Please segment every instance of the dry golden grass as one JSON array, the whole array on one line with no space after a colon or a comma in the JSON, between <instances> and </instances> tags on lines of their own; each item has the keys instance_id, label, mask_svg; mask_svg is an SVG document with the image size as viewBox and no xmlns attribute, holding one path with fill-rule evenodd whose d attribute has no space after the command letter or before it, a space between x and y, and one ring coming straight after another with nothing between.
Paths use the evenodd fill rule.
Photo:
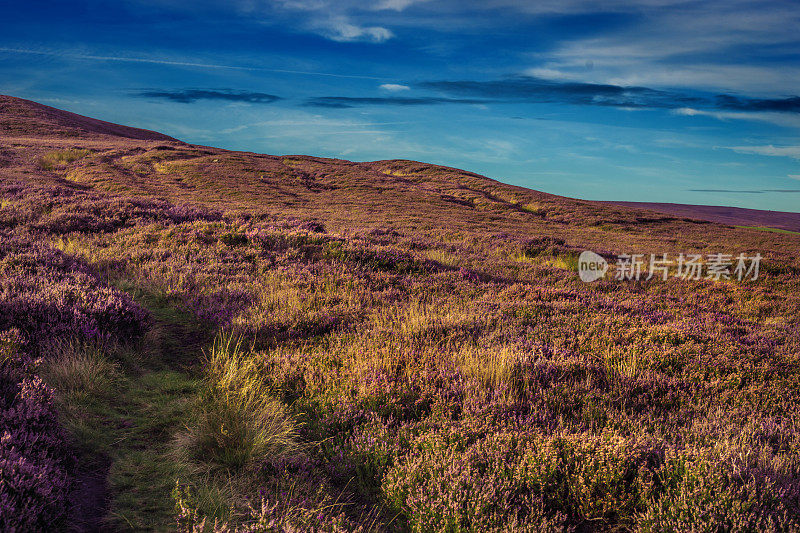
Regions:
<instances>
[{"instance_id":1,"label":"dry golden grass","mask_svg":"<svg viewBox=\"0 0 800 533\"><path fill-rule=\"evenodd\" d=\"M272 397L260 373L261 366L255 354L242 350L241 341L229 336L218 336L206 359L205 370L205 385L197 406L196 420L176 440L178 453L197 468L210 471L220 468L236 471L245 470L266 459L274 458L296 452L299 447L294 423L281 402Z\"/></svg>"},{"instance_id":2,"label":"dry golden grass","mask_svg":"<svg viewBox=\"0 0 800 533\"><path fill-rule=\"evenodd\" d=\"M425 257L429 259L451 268L458 268L462 262L460 257L446 251L437 249L430 249L425 252Z\"/></svg>"},{"instance_id":3,"label":"dry golden grass","mask_svg":"<svg viewBox=\"0 0 800 533\"><path fill-rule=\"evenodd\" d=\"M484 388L491 390L501 391L503 395L510 399L515 399L519 396L523 378L522 357L518 350L509 345L495 346L488 348L483 348L473 345L464 345L456 355L457 360L465 375L473 379Z\"/></svg>"},{"instance_id":4,"label":"dry golden grass","mask_svg":"<svg viewBox=\"0 0 800 533\"><path fill-rule=\"evenodd\" d=\"M62 395L76 395L103 396L108 395L111 391L119 371L118 365L108 360L100 347L87 343L71 340L54 340L47 349L51 356L45 358L41 370L41 374L44 380Z\"/></svg>"},{"instance_id":5,"label":"dry golden grass","mask_svg":"<svg viewBox=\"0 0 800 533\"><path fill-rule=\"evenodd\" d=\"M53 170L65 167L66 165L84 157L92 153L91 150L85 149L69 149L65 150L58 150L49 152L39 157L38 161L39 167L43 170Z\"/></svg>"}]
</instances>

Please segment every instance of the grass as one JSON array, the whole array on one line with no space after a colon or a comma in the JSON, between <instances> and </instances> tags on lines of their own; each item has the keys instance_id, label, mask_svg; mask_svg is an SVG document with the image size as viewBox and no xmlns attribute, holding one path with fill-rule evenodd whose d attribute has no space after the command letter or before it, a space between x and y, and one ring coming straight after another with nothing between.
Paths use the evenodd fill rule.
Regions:
<instances>
[{"instance_id":1,"label":"grass","mask_svg":"<svg viewBox=\"0 0 800 533\"><path fill-rule=\"evenodd\" d=\"M775 228L760 226L736 226L734 227L745 229L750 229L768 232L778 233L785 234L793 234L800 235L800 232L787 230L783 229Z\"/></svg>"},{"instance_id":2,"label":"grass","mask_svg":"<svg viewBox=\"0 0 800 533\"><path fill-rule=\"evenodd\" d=\"M45 361L41 369L41 377L64 396L85 396L91 398L105 398L109 396L119 378L119 365L107 358L102 347L88 343L72 340L59 340L54 342L47 348L53 355Z\"/></svg>"},{"instance_id":3,"label":"grass","mask_svg":"<svg viewBox=\"0 0 800 533\"><path fill-rule=\"evenodd\" d=\"M172 458L168 446L169 436L182 426L190 407L187 399L197 390L197 381L185 373L167 370L132 369L129 364L143 364L134 348L118 347L108 351L95 347L73 343L60 357L45 365L43 378L57 389L62 423L79 454L80 463L90 469L111 463L106 480L110 499L104 521L107 527L135 530L166 531L174 511L169 498L175 480L183 471L181 463Z\"/></svg>"},{"instance_id":4,"label":"grass","mask_svg":"<svg viewBox=\"0 0 800 533\"><path fill-rule=\"evenodd\" d=\"M425 252L425 256L426 258L437 262L444 266L451 268L458 268L462 262L461 258L451 253L438 249L432 249Z\"/></svg>"},{"instance_id":5,"label":"grass","mask_svg":"<svg viewBox=\"0 0 800 533\"><path fill-rule=\"evenodd\" d=\"M48 152L38 158L38 164L40 169L50 171L65 167L68 164L87 156L93 152L87 149L68 149L66 150L59 150Z\"/></svg>"},{"instance_id":6,"label":"grass","mask_svg":"<svg viewBox=\"0 0 800 533\"><path fill-rule=\"evenodd\" d=\"M269 394L255 354L246 351L231 336L219 337L207 353L201 377L182 364L192 355L181 332L186 316L170 307L168 299L150 292L134 291L138 299L148 303L157 320L156 326L136 345L100 345L76 341L56 341L48 348L54 355L45 361L41 369L42 378L56 390L62 424L79 455L79 461L89 472L109 464L106 482L110 500L103 521L106 527L124 530L172 531L175 508L171 498L176 482L191 488L193 505L205 516L230 519L231 512L251 488L252 469L265 459L273 459L300 451L294 424L282 403ZM124 279L119 284L133 290Z\"/></svg>"},{"instance_id":7,"label":"grass","mask_svg":"<svg viewBox=\"0 0 800 533\"><path fill-rule=\"evenodd\" d=\"M465 375L472 378L484 388L499 391L508 398L515 399L519 398L521 381L524 377L521 361L522 357L520 353L512 347L508 346L493 347L489 349L483 349L469 345L462 347L457 358Z\"/></svg>"},{"instance_id":8,"label":"grass","mask_svg":"<svg viewBox=\"0 0 800 533\"><path fill-rule=\"evenodd\" d=\"M217 338L204 364L205 377L193 422L177 439L178 454L186 461L204 469L225 469L235 473L255 466L267 459L276 459L296 451L298 447L294 425L285 408L278 400L272 397L261 375L261 366L256 356L241 349L241 340L236 341L231 335Z\"/></svg>"},{"instance_id":9,"label":"grass","mask_svg":"<svg viewBox=\"0 0 800 533\"><path fill-rule=\"evenodd\" d=\"M200 390L201 381L179 362L186 360L184 334L186 317L153 295L139 291L136 298L149 304L157 321L156 325L142 340L130 345L102 345L73 341L55 341L50 350L57 356L46 359L41 370L43 379L56 390L61 420L79 456L79 463L88 470L108 468L106 480L109 499L103 522L107 528L135 531L173 531L174 507L170 496L177 478L192 479L191 473L185 464L174 455L170 442L191 417L193 402ZM203 511L209 513L223 505L203 498Z\"/></svg>"}]
</instances>

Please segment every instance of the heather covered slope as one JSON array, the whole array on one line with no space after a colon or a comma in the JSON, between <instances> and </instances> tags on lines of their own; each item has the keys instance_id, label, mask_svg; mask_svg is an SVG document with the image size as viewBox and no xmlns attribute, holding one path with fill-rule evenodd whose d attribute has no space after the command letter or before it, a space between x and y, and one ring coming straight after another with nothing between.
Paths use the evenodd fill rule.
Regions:
<instances>
[{"instance_id":1,"label":"heather covered slope","mask_svg":"<svg viewBox=\"0 0 800 533\"><path fill-rule=\"evenodd\" d=\"M27 100L4 95L0 95L0 133L5 137L21 136L26 137L36 136L78 138L108 136L144 140L176 141L172 138L156 132L116 124L72 113Z\"/></svg>"},{"instance_id":2,"label":"heather covered slope","mask_svg":"<svg viewBox=\"0 0 800 533\"><path fill-rule=\"evenodd\" d=\"M33 136L2 141L5 166L0 169L0 230L5 241L17 243L0 260L0 284L14 303L0 307L0 328L13 330L16 351L44 357L39 366L81 470L56 456L62 441L53 423L38 429L59 446L26 454L71 479L55 486L58 502L33 508L68 523L93 523L122 530L168 530L201 531L217 519L219 530L262 531L791 531L800 529L800 359L800 236L773 234L563 198L507 185L469 172L409 161L357 163L304 156L266 156L165 141ZM756 281L662 279L582 283L574 270L577 253L586 248L607 253L759 253L764 255L762 276ZM82 496L90 505L68 505L67 490L88 478L87 471L103 480L102 490ZM23 405L22 385L13 384L5 401ZM33 502L48 487L29 482Z\"/></svg>"},{"instance_id":3,"label":"heather covered slope","mask_svg":"<svg viewBox=\"0 0 800 533\"><path fill-rule=\"evenodd\" d=\"M442 228L484 236L493 232L523 236L542 231L569 242L575 235L584 246L606 251L609 232L619 244L617 250L657 250L664 235L671 244L680 244L688 251L706 247L706 243L693 240L692 235L707 234L713 239L716 233L706 231L704 221L561 197L505 184L462 170L404 160L379 161L362 163L305 156L278 156L231 151L182 143L178 141L136 140L125 137L85 135L67 139L39 134L22 139L8 138L0 150L0 175L12 178L22 176L39 183L58 183L73 188L128 195L140 195L249 213L318 219L333 231L367 230L388 226L420 232L441 233ZM732 233L752 248L766 239L766 251L790 258L792 247L782 239L743 229ZM27 116L38 104L8 97L15 105L0 113L6 123L16 120L13 110L23 106Z\"/></svg>"},{"instance_id":4,"label":"heather covered slope","mask_svg":"<svg viewBox=\"0 0 800 533\"><path fill-rule=\"evenodd\" d=\"M789 231L800 232L800 213L792 212L778 212L722 206L692 205L665 203L627 202L608 202L608 203L669 214L676 216L707 220L729 225L772 228Z\"/></svg>"}]
</instances>

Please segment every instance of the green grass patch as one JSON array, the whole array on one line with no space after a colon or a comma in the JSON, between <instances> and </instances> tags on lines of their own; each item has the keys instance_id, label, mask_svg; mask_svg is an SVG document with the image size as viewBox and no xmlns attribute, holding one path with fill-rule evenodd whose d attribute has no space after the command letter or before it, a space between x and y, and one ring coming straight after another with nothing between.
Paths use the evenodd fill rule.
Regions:
<instances>
[{"instance_id":1,"label":"green grass patch","mask_svg":"<svg viewBox=\"0 0 800 533\"><path fill-rule=\"evenodd\" d=\"M142 346L116 347L101 347L71 343L64 345L61 355L43 365L43 376L56 390L62 422L77 452L79 464L88 466L111 463L106 481L111 500L104 521L108 527L126 530L168 531L172 529L174 510L170 497L175 481L185 472L181 462L172 457L169 445L172 436L186 421L192 399L197 391L198 381L186 373L172 370L148 370L141 354L145 352Z\"/></svg>"},{"instance_id":2,"label":"green grass patch","mask_svg":"<svg viewBox=\"0 0 800 533\"><path fill-rule=\"evenodd\" d=\"M91 150L85 149L68 149L66 150L59 150L46 153L38 158L39 167L43 170L54 170L65 167L68 164L87 156L92 153Z\"/></svg>"},{"instance_id":3,"label":"green grass patch","mask_svg":"<svg viewBox=\"0 0 800 533\"><path fill-rule=\"evenodd\" d=\"M56 391L60 416L78 457L78 463L87 470L107 468L106 486L109 502L103 521L105 527L116 530L147 531L174 531L175 509L171 495L177 481L190 485L205 484L174 451L175 436L191 423L202 382L191 365L202 359L201 345L211 338L203 326L179 309L169 299L151 291L136 288L130 280L118 278L113 283L132 294L137 301L148 307L156 323L144 337L131 344L102 346L76 342L54 342L51 355L42 366L42 376ZM201 503L204 512L213 517L221 506L209 489Z\"/></svg>"},{"instance_id":4,"label":"green grass patch","mask_svg":"<svg viewBox=\"0 0 800 533\"><path fill-rule=\"evenodd\" d=\"M791 234L800 235L800 232L792 231L783 229L767 227L763 226L736 226L734 227L745 229L750 229L769 232L787 234Z\"/></svg>"}]
</instances>

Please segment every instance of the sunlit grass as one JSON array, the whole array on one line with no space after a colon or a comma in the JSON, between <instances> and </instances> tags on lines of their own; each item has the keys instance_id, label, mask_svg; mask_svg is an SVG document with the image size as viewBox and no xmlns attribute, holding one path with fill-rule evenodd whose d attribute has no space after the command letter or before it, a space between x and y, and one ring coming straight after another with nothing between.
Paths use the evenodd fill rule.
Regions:
<instances>
[{"instance_id":1,"label":"sunlit grass","mask_svg":"<svg viewBox=\"0 0 800 533\"><path fill-rule=\"evenodd\" d=\"M261 375L261 367L257 356L242 349L241 341L229 336L218 338L209 352L204 367L205 376L204 385L196 409L195 422L188 427L186 432L178 437L177 447L187 459L202 468L225 468L237 471L250 467L265 459L274 459L297 450L298 444L295 427L284 406L276 399L272 397Z\"/></svg>"},{"instance_id":2,"label":"sunlit grass","mask_svg":"<svg viewBox=\"0 0 800 533\"><path fill-rule=\"evenodd\" d=\"M53 170L64 167L68 164L87 156L92 153L91 150L85 149L70 149L66 150L59 150L49 152L39 157L38 161L39 167L43 170Z\"/></svg>"},{"instance_id":3,"label":"sunlit grass","mask_svg":"<svg viewBox=\"0 0 800 533\"><path fill-rule=\"evenodd\" d=\"M451 268L458 268L462 262L461 258L456 255L440 249L430 249L425 251L425 257L429 259Z\"/></svg>"},{"instance_id":4,"label":"sunlit grass","mask_svg":"<svg viewBox=\"0 0 800 533\"><path fill-rule=\"evenodd\" d=\"M768 232L787 234L800 234L800 232L776 228L760 226L736 226L734 227L745 229L750 229Z\"/></svg>"},{"instance_id":5,"label":"sunlit grass","mask_svg":"<svg viewBox=\"0 0 800 533\"><path fill-rule=\"evenodd\" d=\"M43 379L60 393L69 396L78 395L82 396L105 397L111 393L114 385L119 376L119 368L117 364L109 360L100 346L75 340L53 340L46 349L49 353L42 366L41 373Z\"/></svg>"}]
</instances>

